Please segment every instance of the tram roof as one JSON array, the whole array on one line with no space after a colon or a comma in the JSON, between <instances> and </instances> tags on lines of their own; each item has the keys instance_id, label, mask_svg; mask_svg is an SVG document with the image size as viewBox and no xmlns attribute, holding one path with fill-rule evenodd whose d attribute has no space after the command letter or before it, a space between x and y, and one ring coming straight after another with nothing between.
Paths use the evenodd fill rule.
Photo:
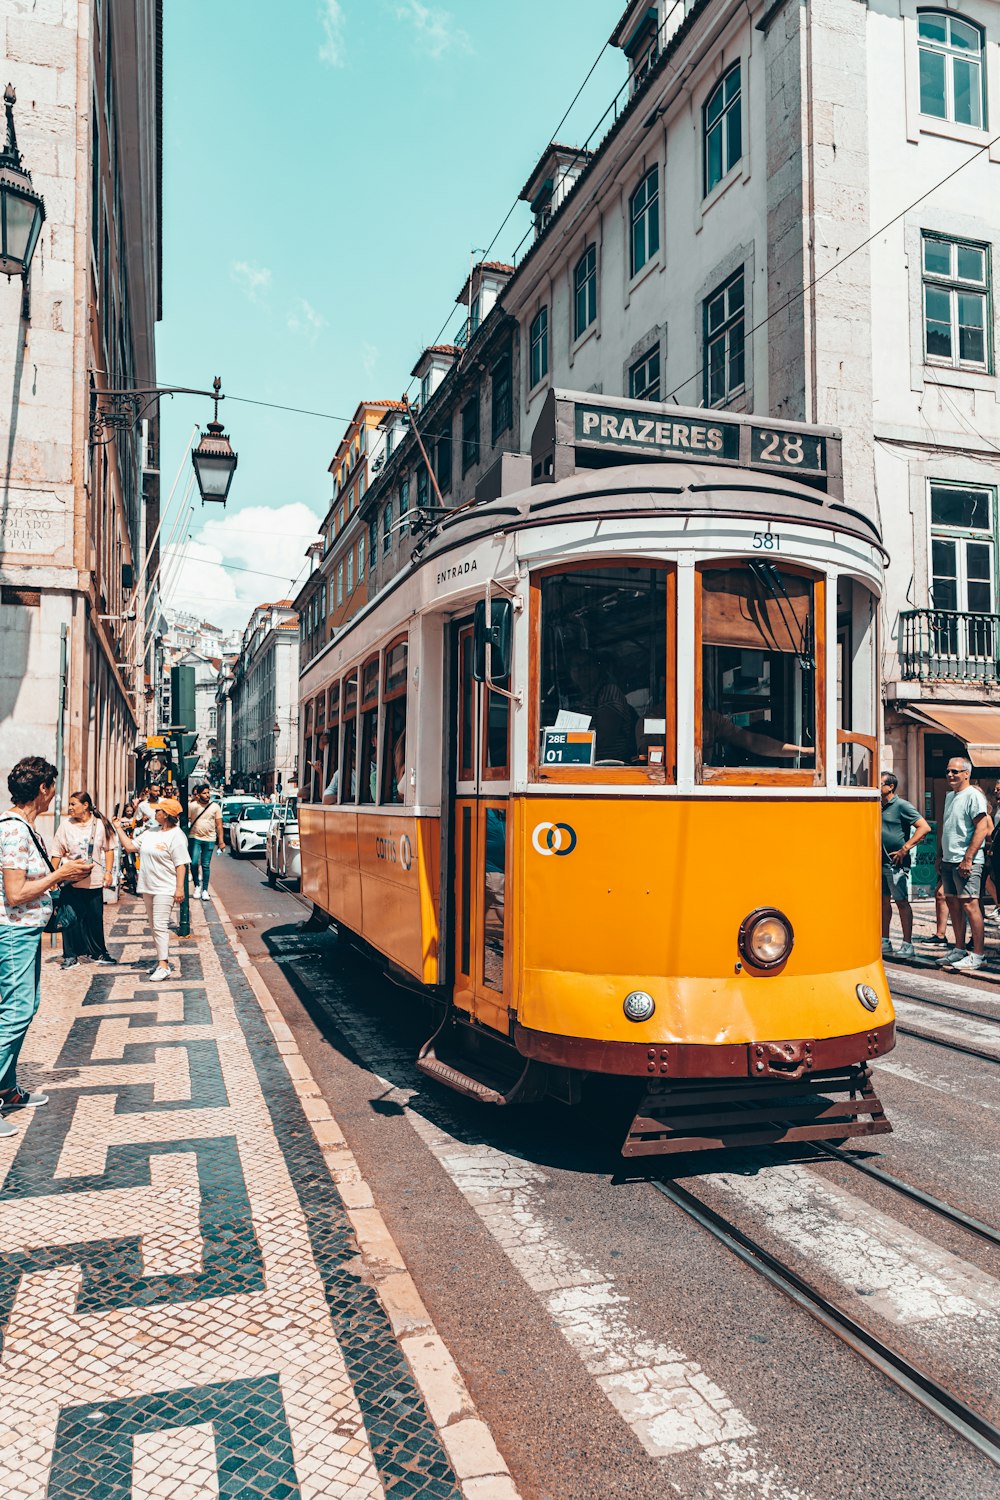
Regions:
<instances>
[{"instance_id":1,"label":"tram roof","mask_svg":"<svg viewBox=\"0 0 1000 1500\"><path fill-rule=\"evenodd\" d=\"M880 532L875 522L861 511L809 485L747 468L667 461L637 463L579 470L569 477L466 506L439 520L414 559L420 562L498 531L594 519L682 516L723 516L799 523L847 534L884 550Z\"/></svg>"}]
</instances>

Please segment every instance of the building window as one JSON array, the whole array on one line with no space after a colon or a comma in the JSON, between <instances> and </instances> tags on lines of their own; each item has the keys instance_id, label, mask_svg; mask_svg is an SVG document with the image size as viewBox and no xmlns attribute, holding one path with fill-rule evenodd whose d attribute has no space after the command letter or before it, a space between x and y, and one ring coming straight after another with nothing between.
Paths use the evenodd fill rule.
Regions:
<instances>
[{"instance_id":1,"label":"building window","mask_svg":"<svg viewBox=\"0 0 1000 1500\"><path fill-rule=\"evenodd\" d=\"M373 516L369 522L369 552L368 561L370 570L375 569L377 558L378 528L377 516Z\"/></svg>"},{"instance_id":2,"label":"building window","mask_svg":"<svg viewBox=\"0 0 1000 1500\"><path fill-rule=\"evenodd\" d=\"M657 346L631 366L629 372L629 397L639 400L656 401L661 400L661 370L660 351Z\"/></svg>"},{"instance_id":3,"label":"building window","mask_svg":"<svg viewBox=\"0 0 1000 1500\"><path fill-rule=\"evenodd\" d=\"M500 436L511 427L513 418L512 405L512 365L511 352L509 348L493 366L491 371L492 423L492 441L495 445Z\"/></svg>"},{"instance_id":4,"label":"building window","mask_svg":"<svg viewBox=\"0 0 1000 1500\"><path fill-rule=\"evenodd\" d=\"M631 249L631 275L635 275L659 249L659 213L658 168L654 167L644 178L630 199Z\"/></svg>"},{"instance_id":5,"label":"building window","mask_svg":"<svg viewBox=\"0 0 1000 1500\"><path fill-rule=\"evenodd\" d=\"M345 525L346 517L346 511L345 506L343 503L340 508L338 522L338 530L342 531Z\"/></svg>"},{"instance_id":6,"label":"building window","mask_svg":"<svg viewBox=\"0 0 1000 1500\"><path fill-rule=\"evenodd\" d=\"M739 161L742 153L741 106L741 83L740 64L736 63L724 75L710 95L703 109L704 172L704 194L708 194Z\"/></svg>"},{"instance_id":7,"label":"building window","mask_svg":"<svg viewBox=\"0 0 1000 1500\"><path fill-rule=\"evenodd\" d=\"M404 478L401 482L399 488L399 512L400 522L408 514L409 508L409 497L410 483L409 478Z\"/></svg>"},{"instance_id":8,"label":"building window","mask_svg":"<svg viewBox=\"0 0 1000 1500\"><path fill-rule=\"evenodd\" d=\"M394 428L390 427L386 430L385 439L385 457L387 461L393 452L394 440Z\"/></svg>"},{"instance_id":9,"label":"building window","mask_svg":"<svg viewBox=\"0 0 1000 1500\"><path fill-rule=\"evenodd\" d=\"M365 571L365 547L363 539L357 543L357 577L359 586L364 579Z\"/></svg>"},{"instance_id":10,"label":"building window","mask_svg":"<svg viewBox=\"0 0 1000 1500\"><path fill-rule=\"evenodd\" d=\"M453 463L453 440L450 428L451 418L450 413L446 420L448 424L447 430L442 431L436 446L436 475L439 488L443 494L451 488Z\"/></svg>"},{"instance_id":11,"label":"building window","mask_svg":"<svg viewBox=\"0 0 1000 1500\"><path fill-rule=\"evenodd\" d=\"M429 473L426 465L422 462L416 467L416 500L418 509L426 509L429 504Z\"/></svg>"},{"instance_id":12,"label":"building window","mask_svg":"<svg viewBox=\"0 0 1000 1500\"><path fill-rule=\"evenodd\" d=\"M713 406L724 404L745 388L744 332L744 275L741 269L704 301L704 363L706 404Z\"/></svg>"},{"instance_id":13,"label":"building window","mask_svg":"<svg viewBox=\"0 0 1000 1500\"><path fill-rule=\"evenodd\" d=\"M597 313L597 268L596 245L592 244L586 250L576 265L574 271L574 338L579 338L596 319Z\"/></svg>"},{"instance_id":14,"label":"building window","mask_svg":"<svg viewBox=\"0 0 1000 1500\"><path fill-rule=\"evenodd\" d=\"M431 380L430 371L421 377L420 384L420 393L419 400L421 406L425 406L431 393L430 380Z\"/></svg>"},{"instance_id":15,"label":"building window","mask_svg":"<svg viewBox=\"0 0 1000 1500\"><path fill-rule=\"evenodd\" d=\"M918 17L920 112L925 115L979 128L983 127L985 118L985 99L983 57L983 35L979 27L950 13L940 12L922 12Z\"/></svg>"},{"instance_id":16,"label":"building window","mask_svg":"<svg viewBox=\"0 0 1000 1500\"><path fill-rule=\"evenodd\" d=\"M354 549L352 547L346 558L346 589L348 597L353 592L354 586Z\"/></svg>"},{"instance_id":17,"label":"building window","mask_svg":"<svg viewBox=\"0 0 1000 1500\"><path fill-rule=\"evenodd\" d=\"M957 367L984 370L990 367L992 351L987 342L987 329L989 324L990 272L988 246L924 234L922 245L925 357L927 361Z\"/></svg>"},{"instance_id":18,"label":"building window","mask_svg":"<svg viewBox=\"0 0 1000 1500\"><path fill-rule=\"evenodd\" d=\"M342 559L338 564L337 575L337 584L336 601L338 606L343 603L344 591L344 563Z\"/></svg>"},{"instance_id":19,"label":"building window","mask_svg":"<svg viewBox=\"0 0 1000 1500\"><path fill-rule=\"evenodd\" d=\"M480 400L478 392L462 407L462 477L480 460Z\"/></svg>"},{"instance_id":20,"label":"building window","mask_svg":"<svg viewBox=\"0 0 1000 1500\"><path fill-rule=\"evenodd\" d=\"M548 307L541 307L530 324L529 333L530 365L530 384L532 388L538 385L547 375L549 366L548 341Z\"/></svg>"},{"instance_id":21,"label":"building window","mask_svg":"<svg viewBox=\"0 0 1000 1500\"><path fill-rule=\"evenodd\" d=\"M392 540L392 534L393 514L392 501L390 500L386 503L383 514L382 549L384 554L390 551Z\"/></svg>"},{"instance_id":22,"label":"building window","mask_svg":"<svg viewBox=\"0 0 1000 1500\"><path fill-rule=\"evenodd\" d=\"M993 488L934 482L930 482L931 559L931 607L936 611L957 612L935 614L931 623L934 656L995 657L996 561L996 492ZM976 617L962 621L958 613Z\"/></svg>"}]
</instances>

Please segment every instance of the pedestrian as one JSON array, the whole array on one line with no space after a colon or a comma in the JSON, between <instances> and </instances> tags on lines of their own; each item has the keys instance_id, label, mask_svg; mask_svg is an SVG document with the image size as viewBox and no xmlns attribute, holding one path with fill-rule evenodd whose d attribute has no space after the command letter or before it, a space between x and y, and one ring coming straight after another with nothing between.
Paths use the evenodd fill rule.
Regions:
<instances>
[{"instance_id":1,"label":"pedestrian","mask_svg":"<svg viewBox=\"0 0 1000 1500\"><path fill-rule=\"evenodd\" d=\"M68 816L58 827L53 846L53 862L57 868L68 858L81 859L90 865L89 874L65 887L65 898L79 919L63 932L63 969L71 968L77 964L80 957L90 957L105 965L115 965L116 961L107 950L103 927L104 889L113 885L115 852L114 833L109 822L95 806L88 792L80 790L71 794L67 804Z\"/></svg>"},{"instance_id":2,"label":"pedestrian","mask_svg":"<svg viewBox=\"0 0 1000 1500\"><path fill-rule=\"evenodd\" d=\"M39 756L20 759L6 778L13 808L0 818L0 1085L0 1115L48 1103L47 1095L18 1086L17 1063L25 1035L40 1003L41 937L53 913L52 888L78 879L89 871L81 859L68 859L55 871L34 826L37 816L47 810L55 796L56 767ZM0 1137L16 1133L7 1120L0 1117Z\"/></svg>"},{"instance_id":3,"label":"pedestrian","mask_svg":"<svg viewBox=\"0 0 1000 1500\"><path fill-rule=\"evenodd\" d=\"M898 909L903 939L897 955L904 959L914 959L915 951L912 939L913 913L910 901L910 852L930 831L930 824L912 805L897 795L898 779L893 772L883 772L880 780L882 804L881 819L882 865L882 956L892 956L894 951L890 938L893 901Z\"/></svg>"},{"instance_id":4,"label":"pedestrian","mask_svg":"<svg viewBox=\"0 0 1000 1500\"><path fill-rule=\"evenodd\" d=\"M155 830L157 826L155 815L156 809L159 804L161 787L158 783L151 783L147 788L144 796L139 802L135 811L137 834Z\"/></svg>"},{"instance_id":5,"label":"pedestrian","mask_svg":"<svg viewBox=\"0 0 1000 1500\"><path fill-rule=\"evenodd\" d=\"M191 871L195 892L203 902L209 899L209 880L211 860L215 849L221 851L224 846L224 836L221 808L212 798L210 786L203 784L194 790L191 809L192 818L188 834L189 851L191 856Z\"/></svg>"},{"instance_id":6,"label":"pedestrian","mask_svg":"<svg viewBox=\"0 0 1000 1500\"><path fill-rule=\"evenodd\" d=\"M169 919L172 907L183 900L186 867L191 863L186 838L178 825L182 810L180 802L169 798L158 799L154 813L156 828L142 835L138 890L144 901L150 930L155 943L157 964L147 977L160 983L170 977L169 942ZM130 852L136 852L140 845L127 834L119 819L115 826L124 847Z\"/></svg>"},{"instance_id":7,"label":"pedestrian","mask_svg":"<svg viewBox=\"0 0 1000 1500\"><path fill-rule=\"evenodd\" d=\"M133 895L137 894L137 880L138 876L136 856L126 851L119 839L118 846L120 862L121 883L129 894ZM135 803L131 800L126 802L121 814L121 822L127 832L131 835L135 826L136 810Z\"/></svg>"},{"instance_id":8,"label":"pedestrian","mask_svg":"<svg viewBox=\"0 0 1000 1500\"><path fill-rule=\"evenodd\" d=\"M945 799L940 850L942 886L949 907L956 946L941 956L938 963L965 972L979 970L985 962L983 917L979 899L985 862L983 845L992 827L985 795L978 787L971 785L972 763L961 757L951 757L946 770L949 789ZM971 935L972 949L968 952L965 947L967 932Z\"/></svg>"}]
</instances>

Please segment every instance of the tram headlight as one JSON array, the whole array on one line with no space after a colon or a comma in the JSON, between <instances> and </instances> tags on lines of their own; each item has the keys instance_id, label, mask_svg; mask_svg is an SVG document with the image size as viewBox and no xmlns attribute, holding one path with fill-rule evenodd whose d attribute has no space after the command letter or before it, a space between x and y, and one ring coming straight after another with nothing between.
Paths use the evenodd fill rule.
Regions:
<instances>
[{"instance_id":1,"label":"tram headlight","mask_svg":"<svg viewBox=\"0 0 1000 1500\"><path fill-rule=\"evenodd\" d=\"M744 961L754 968L767 971L777 968L787 959L794 942L794 934L790 921L776 908L757 908L746 917L740 927L738 938L739 950Z\"/></svg>"}]
</instances>

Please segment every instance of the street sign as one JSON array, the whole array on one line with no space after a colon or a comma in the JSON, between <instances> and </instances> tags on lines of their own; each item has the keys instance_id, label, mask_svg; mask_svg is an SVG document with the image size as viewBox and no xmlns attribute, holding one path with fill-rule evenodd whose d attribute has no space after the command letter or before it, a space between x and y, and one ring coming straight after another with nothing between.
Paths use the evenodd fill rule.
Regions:
<instances>
[{"instance_id":1,"label":"street sign","mask_svg":"<svg viewBox=\"0 0 1000 1500\"><path fill-rule=\"evenodd\" d=\"M594 764L596 739L596 733L591 730L560 730L545 728L543 735L543 764L590 766Z\"/></svg>"},{"instance_id":2,"label":"street sign","mask_svg":"<svg viewBox=\"0 0 1000 1500\"><path fill-rule=\"evenodd\" d=\"M161 735L152 735L146 737L145 745L147 750L165 750L167 746L166 738Z\"/></svg>"}]
</instances>

